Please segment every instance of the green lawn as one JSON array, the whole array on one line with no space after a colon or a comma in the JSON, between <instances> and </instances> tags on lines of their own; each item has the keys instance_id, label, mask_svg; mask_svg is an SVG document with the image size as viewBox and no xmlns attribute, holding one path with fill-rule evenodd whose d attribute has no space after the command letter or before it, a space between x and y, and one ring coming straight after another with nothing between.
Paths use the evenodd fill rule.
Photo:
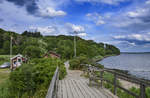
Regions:
<instances>
[{"instance_id":1,"label":"green lawn","mask_svg":"<svg viewBox=\"0 0 150 98\"><path fill-rule=\"evenodd\" d=\"M4 69L0 69L0 85L4 82L9 78L10 69L8 68Z\"/></svg>"},{"instance_id":2,"label":"green lawn","mask_svg":"<svg viewBox=\"0 0 150 98\"><path fill-rule=\"evenodd\" d=\"M7 69L0 69L0 83L1 85L3 81L4 83L6 79L7 80L9 76L10 71L9 68L5 68ZM10 56L8 55L0 55L0 65L4 63L5 62L9 62L9 60Z\"/></svg>"}]
</instances>

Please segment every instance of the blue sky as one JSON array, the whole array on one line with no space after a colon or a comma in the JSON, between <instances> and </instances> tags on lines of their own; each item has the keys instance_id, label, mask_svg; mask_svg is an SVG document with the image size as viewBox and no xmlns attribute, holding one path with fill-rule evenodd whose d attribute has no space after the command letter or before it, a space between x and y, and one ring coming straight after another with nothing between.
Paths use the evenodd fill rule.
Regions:
<instances>
[{"instance_id":1,"label":"blue sky","mask_svg":"<svg viewBox=\"0 0 150 98\"><path fill-rule=\"evenodd\" d=\"M102 42L112 44L118 47L121 51L126 52L146 52L150 51L150 0L0 0L0 28L21 33L26 30L31 31L40 31L44 35L70 35L72 32L77 31L79 36L85 39L89 39L98 42Z\"/></svg>"}]
</instances>

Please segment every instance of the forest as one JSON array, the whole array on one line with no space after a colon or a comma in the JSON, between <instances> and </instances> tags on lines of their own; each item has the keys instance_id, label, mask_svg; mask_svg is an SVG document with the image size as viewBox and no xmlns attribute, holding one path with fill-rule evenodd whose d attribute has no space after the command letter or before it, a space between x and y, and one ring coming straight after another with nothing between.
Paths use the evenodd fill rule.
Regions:
<instances>
[{"instance_id":1,"label":"forest","mask_svg":"<svg viewBox=\"0 0 150 98\"><path fill-rule=\"evenodd\" d=\"M21 34L16 33L14 32L6 31L2 29L0 29L0 54L3 55L8 55L10 52L10 39L12 35L13 56L19 53L24 55L30 58L39 58L43 56L46 52L50 51L54 51L59 54L60 54L62 59L69 59L73 58L74 54L74 49L73 51L74 43L73 45L74 37L72 36L67 36L63 35L55 36L43 36L39 33L41 32L31 32L25 31ZM104 47L104 43L97 43L92 40L86 40L79 37L77 37L77 56L84 55L85 55L90 58L100 55L103 56L111 54L120 54L120 50L114 46L112 45L106 44L105 49Z\"/></svg>"}]
</instances>

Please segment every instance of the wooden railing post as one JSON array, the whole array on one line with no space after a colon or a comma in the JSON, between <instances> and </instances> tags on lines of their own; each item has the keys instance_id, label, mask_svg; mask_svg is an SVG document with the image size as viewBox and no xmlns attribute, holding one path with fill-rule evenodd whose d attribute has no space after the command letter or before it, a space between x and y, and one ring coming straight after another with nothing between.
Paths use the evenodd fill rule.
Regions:
<instances>
[{"instance_id":1,"label":"wooden railing post","mask_svg":"<svg viewBox=\"0 0 150 98\"><path fill-rule=\"evenodd\" d=\"M116 88L117 81L117 77L115 72L114 75L114 95L118 94L117 93L117 86Z\"/></svg>"},{"instance_id":2,"label":"wooden railing post","mask_svg":"<svg viewBox=\"0 0 150 98\"><path fill-rule=\"evenodd\" d=\"M56 94L58 92L56 92L58 84L57 84L59 80L59 67L57 67L55 72L52 78L49 88L47 92L46 98L56 98L57 97Z\"/></svg>"},{"instance_id":3,"label":"wooden railing post","mask_svg":"<svg viewBox=\"0 0 150 98\"><path fill-rule=\"evenodd\" d=\"M56 93L56 98L58 97L57 94L58 90L59 78L59 73L58 71L56 82L56 90L55 95Z\"/></svg>"},{"instance_id":4,"label":"wooden railing post","mask_svg":"<svg viewBox=\"0 0 150 98\"><path fill-rule=\"evenodd\" d=\"M100 79L101 81L100 86L102 89L103 85L103 70L101 70L100 73Z\"/></svg>"},{"instance_id":5,"label":"wooden railing post","mask_svg":"<svg viewBox=\"0 0 150 98\"><path fill-rule=\"evenodd\" d=\"M140 98L146 98L145 87L145 85L141 83L140 86Z\"/></svg>"}]
</instances>

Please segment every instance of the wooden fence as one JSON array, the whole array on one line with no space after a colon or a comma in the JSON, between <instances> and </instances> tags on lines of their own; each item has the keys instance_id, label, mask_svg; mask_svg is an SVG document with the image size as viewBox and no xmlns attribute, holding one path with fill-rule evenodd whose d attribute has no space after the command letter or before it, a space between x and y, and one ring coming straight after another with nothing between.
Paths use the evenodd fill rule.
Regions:
<instances>
[{"instance_id":1,"label":"wooden fence","mask_svg":"<svg viewBox=\"0 0 150 98\"><path fill-rule=\"evenodd\" d=\"M59 77L59 67L57 67L53 77L50 84L46 97L47 98L56 98L57 96L58 87Z\"/></svg>"},{"instance_id":2,"label":"wooden fence","mask_svg":"<svg viewBox=\"0 0 150 98\"><path fill-rule=\"evenodd\" d=\"M93 66L89 67L88 68L88 73L92 73L92 72L96 71L100 72L100 75L99 76L95 76L91 74L89 74L90 76L90 81L94 80L95 79L102 81L100 83L100 87L103 87L103 82L106 81L104 82L109 83L113 85L114 87L114 92L113 92L115 96L117 93L117 88L119 88L131 95L137 98L146 98L146 92L145 94L146 87L150 87L150 81L148 80L141 79L134 77L130 75L125 74L118 72L114 71L116 70L106 69L99 69L95 67L91 67ZM140 95L136 95L138 94L132 92L125 88L117 84L117 79L121 79L126 81L134 83L140 86ZM111 81L107 79L104 78L104 72L111 73L114 77L113 81Z\"/></svg>"}]
</instances>

